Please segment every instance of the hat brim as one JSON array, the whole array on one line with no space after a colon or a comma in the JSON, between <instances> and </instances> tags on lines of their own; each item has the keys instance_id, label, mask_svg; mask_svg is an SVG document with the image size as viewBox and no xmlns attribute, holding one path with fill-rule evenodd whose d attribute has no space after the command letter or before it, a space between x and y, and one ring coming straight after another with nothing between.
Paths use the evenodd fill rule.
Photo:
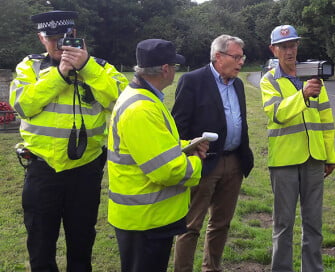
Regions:
<instances>
[{"instance_id":1,"label":"hat brim","mask_svg":"<svg viewBox=\"0 0 335 272\"><path fill-rule=\"evenodd\" d=\"M176 64L184 64L185 62L185 57L179 54L176 54Z\"/></svg>"},{"instance_id":2,"label":"hat brim","mask_svg":"<svg viewBox=\"0 0 335 272\"><path fill-rule=\"evenodd\" d=\"M270 45L275 45L283 43L289 41L299 40L302 38L300 37L292 37L290 38L282 39L279 41L273 43Z\"/></svg>"}]
</instances>

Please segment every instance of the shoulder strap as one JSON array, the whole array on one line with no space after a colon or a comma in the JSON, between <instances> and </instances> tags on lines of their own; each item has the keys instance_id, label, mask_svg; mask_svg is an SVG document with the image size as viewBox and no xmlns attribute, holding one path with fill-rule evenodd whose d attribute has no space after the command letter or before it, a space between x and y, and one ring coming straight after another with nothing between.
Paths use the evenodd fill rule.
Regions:
<instances>
[{"instance_id":1,"label":"shoulder strap","mask_svg":"<svg viewBox=\"0 0 335 272\"><path fill-rule=\"evenodd\" d=\"M28 55L28 58L31 59L44 59L47 57L45 55L39 54L32 54Z\"/></svg>"},{"instance_id":2,"label":"shoulder strap","mask_svg":"<svg viewBox=\"0 0 335 272\"><path fill-rule=\"evenodd\" d=\"M99 58L93 57L97 63L103 67L106 65L107 61L103 59Z\"/></svg>"}]
</instances>

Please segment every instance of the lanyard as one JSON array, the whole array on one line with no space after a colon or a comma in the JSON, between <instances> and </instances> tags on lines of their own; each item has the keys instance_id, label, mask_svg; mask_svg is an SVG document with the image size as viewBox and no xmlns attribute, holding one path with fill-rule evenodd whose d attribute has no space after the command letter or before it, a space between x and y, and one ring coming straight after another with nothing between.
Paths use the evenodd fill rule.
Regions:
<instances>
[{"instance_id":1,"label":"lanyard","mask_svg":"<svg viewBox=\"0 0 335 272\"><path fill-rule=\"evenodd\" d=\"M86 129L82 112L81 101L79 92L78 88L78 84L77 73L75 73L74 76L74 84L73 105L73 125L70 133L68 145L68 151L67 149L68 157L72 160L76 160L81 158L87 146L87 133ZM76 113L75 110L75 102L76 96L77 96L79 103L79 107L81 118L81 125L78 140L77 137L77 132L75 118Z\"/></svg>"}]
</instances>

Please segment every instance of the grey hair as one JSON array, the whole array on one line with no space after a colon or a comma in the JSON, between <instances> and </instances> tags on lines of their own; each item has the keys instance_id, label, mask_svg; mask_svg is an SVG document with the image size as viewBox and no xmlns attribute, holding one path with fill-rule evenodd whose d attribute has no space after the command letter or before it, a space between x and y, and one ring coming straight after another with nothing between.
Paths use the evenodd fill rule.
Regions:
<instances>
[{"instance_id":1,"label":"grey hair","mask_svg":"<svg viewBox=\"0 0 335 272\"><path fill-rule=\"evenodd\" d=\"M162 73L162 66L147 67L143 68L136 65L135 67L134 65L134 70L137 74L142 75L157 75L161 73Z\"/></svg>"},{"instance_id":2,"label":"grey hair","mask_svg":"<svg viewBox=\"0 0 335 272\"><path fill-rule=\"evenodd\" d=\"M228 47L230 43L235 43L241 46L241 48L244 48L244 41L241 39L240 38L228 35L221 35L214 39L211 45L211 47L210 58L211 62L215 62L216 58L215 57L216 53L220 51L222 52L226 52Z\"/></svg>"}]
</instances>

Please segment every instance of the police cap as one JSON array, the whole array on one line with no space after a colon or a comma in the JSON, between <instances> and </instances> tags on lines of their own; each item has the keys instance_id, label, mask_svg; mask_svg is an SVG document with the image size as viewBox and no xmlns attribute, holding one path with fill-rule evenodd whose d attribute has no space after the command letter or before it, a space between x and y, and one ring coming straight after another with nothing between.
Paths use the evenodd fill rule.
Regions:
<instances>
[{"instance_id":1,"label":"police cap","mask_svg":"<svg viewBox=\"0 0 335 272\"><path fill-rule=\"evenodd\" d=\"M37 27L38 31L43 33L47 36L57 35L66 33L70 32L74 25L74 19L77 18L77 12L71 11L65 11L55 10L31 16L31 20L35 23L37 23Z\"/></svg>"}]
</instances>

